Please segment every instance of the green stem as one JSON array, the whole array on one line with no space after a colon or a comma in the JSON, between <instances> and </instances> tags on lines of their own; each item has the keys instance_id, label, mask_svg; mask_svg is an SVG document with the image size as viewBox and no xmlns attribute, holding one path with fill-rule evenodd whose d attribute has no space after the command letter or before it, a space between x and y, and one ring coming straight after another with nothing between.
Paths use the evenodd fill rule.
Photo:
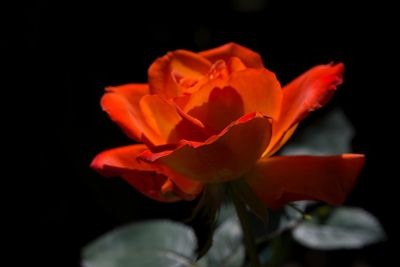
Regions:
<instances>
[{"instance_id":1,"label":"green stem","mask_svg":"<svg viewBox=\"0 0 400 267\"><path fill-rule=\"evenodd\" d=\"M236 196L230 189L231 195L231 197L235 207L238 216L240 221L244 236L244 240L248 256L249 256L251 264L251 267L261 267L261 265L258 254L257 250L256 243L252 229L247 212L246 208L244 204L238 196Z\"/></svg>"}]
</instances>

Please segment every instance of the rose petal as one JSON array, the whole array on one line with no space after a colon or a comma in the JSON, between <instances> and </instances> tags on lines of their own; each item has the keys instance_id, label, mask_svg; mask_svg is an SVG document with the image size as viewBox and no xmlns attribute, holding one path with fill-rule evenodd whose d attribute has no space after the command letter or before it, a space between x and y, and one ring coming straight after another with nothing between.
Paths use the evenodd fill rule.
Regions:
<instances>
[{"instance_id":1,"label":"rose petal","mask_svg":"<svg viewBox=\"0 0 400 267\"><path fill-rule=\"evenodd\" d=\"M275 75L275 74L265 69L246 69L244 70L232 73L229 80L229 85L236 89L242 98L243 100L245 114L252 112L260 112L270 117L274 120L278 118L282 100L282 92L280 84Z\"/></svg>"},{"instance_id":2,"label":"rose petal","mask_svg":"<svg viewBox=\"0 0 400 267\"><path fill-rule=\"evenodd\" d=\"M227 77L212 79L191 95L185 106L184 111L190 115L200 120L208 127L212 129L215 133L219 132L231 122L246 114L253 112L260 112L270 117L274 120L278 118L281 102L282 95L280 85L273 73L263 69L244 69L232 73Z\"/></svg>"},{"instance_id":3,"label":"rose petal","mask_svg":"<svg viewBox=\"0 0 400 267\"><path fill-rule=\"evenodd\" d=\"M284 143L280 142L285 133L300 121L306 117L309 113L323 106L329 101L336 89L342 82L342 77L344 69L344 65L340 63L335 65L330 64L326 65L320 65L313 68L306 72L284 87L283 92L283 96L281 110L279 120L274 124L273 135L271 142L264 155L271 155L270 151L277 151Z\"/></svg>"},{"instance_id":4,"label":"rose petal","mask_svg":"<svg viewBox=\"0 0 400 267\"><path fill-rule=\"evenodd\" d=\"M186 85L182 87L179 84L178 78L185 78L185 83L200 79L203 75L207 73L212 64L209 61L203 57L195 53L184 50L177 50L173 52L170 52L164 56L159 58L150 66L148 71L150 90L151 94L158 94L167 98L172 98L181 95Z\"/></svg>"},{"instance_id":5,"label":"rose petal","mask_svg":"<svg viewBox=\"0 0 400 267\"><path fill-rule=\"evenodd\" d=\"M231 42L233 43L228 43L219 47L204 51L198 53L200 55L208 59L212 62L216 62L218 60L223 60L227 62L229 58L233 57L237 57L241 59L247 67L256 68L264 68L261 56L257 53L245 47L238 44Z\"/></svg>"},{"instance_id":6,"label":"rose petal","mask_svg":"<svg viewBox=\"0 0 400 267\"><path fill-rule=\"evenodd\" d=\"M91 167L103 175L108 177L112 177L116 176L121 177L143 194L155 200L166 202L172 202L184 199L191 200L197 195L189 195L179 189L173 181L163 174L158 172L149 164L137 160L138 155L148 148L144 145L133 145L107 150L97 155L91 164ZM201 186L197 189L201 190Z\"/></svg>"},{"instance_id":7,"label":"rose petal","mask_svg":"<svg viewBox=\"0 0 400 267\"><path fill-rule=\"evenodd\" d=\"M295 124L289 129L285 132L284 132L282 136L278 137L281 139L277 139L278 140L273 147L270 143L269 148L270 146L272 150L268 149L267 148L262 157L269 157L277 152L290 138L294 133L296 130L298 126L298 124ZM276 141L276 137L271 137L271 143L273 138ZM275 124L273 124L273 127L277 125Z\"/></svg>"},{"instance_id":8,"label":"rose petal","mask_svg":"<svg viewBox=\"0 0 400 267\"><path fill-rule=\"evenodd\" d=\"M229 73L231 73L243 70L247 68L245 64L244 64L240 58L236 57L232 57L230 58L229 58L226 64L227 64L227 66Z\"/></svg>"},{"instance_id":9,"label":"rose petal","mask_svg":"<svg viewBox=\"0 0 400 267\"><path fill-rule=\"evenodd\" d=\"M140 192L153 199L160 201L171 202L180 200L178 197L169 195L162 194L161 189L162 185L168 180L165 176L158 174L148 167L146 163L141 163L136 160L137 156L146 149L146 145L134 145L108 150L97 155L90 166L104 176L110 177L119 176L123 178Z\"/></svg>"},{"instance_id":10,"label":"rose petal","mask_svg":"<svg viewBox=\"0 0 400 267\"><path fill-rule=\"evenodd\" d=\"M195 107L190 110L188 114L201 121L205 123L208 128L214 133L219 133L228 125L232 122L235 121L244 115L243 101L241 97L235 89L231 87L227 86L222 88L212 86L207 88L208 89L214 88L209 92L208 101L199 106Z\"/></svg>"},{"instance_id":11,"label":"rose petal","mask_svg":"<svg viewBox=\"0 0 400 267\"><path fill-rule=\"evenodd\" d=\"M139 103L140 99L145 95L149 93L148 84L128 84L120 86L106 88L106 94L102 97L101 102L102 109L107 112L111 119L118 124L129 137L139 142L143 141L141 136L146 135L148 139L156 141L159 137L147 126L140 110Z\"/></svg>"},{"instance_id":12,"label":"rose petal","mask_svg":"<svg viewBox=\"0 0 400 267\"><path fill-rule=\"evenodd\" d=\"M130 84L121 86L106 88L107 92L103 97L101 103L102 107L109 115L124 131L128 136L139 142L143 142L152 147L168 144L174 144L183 139L198 141L204 141L209 135L204 132L205 127L198 122L182 116L177 112L177 108L174 103L164 99L157 95L149 95L148 86L144 84Z\"/></svg>"},{"instance_id":13,"label":"rose petal","mask_svg":"<svg viewBox=\"0 0 400 267\"><path fill-rule=\"evenodd\" d=\"M253 169L244 176L249 185L264 204L271 208L277 208L289 202L299 200L321 200L333 205L341 204L351 190L364 164L364 155L356 154L343 154L345 155L316 157L312 156L292 156L265 158L259 160Z\"/></svg>"},{"instance_id":14,"label":"rose petal","mask_svg":"<svg viewBox=\"0 0 400 267\"><path fill-rule=\"evenodd\" d=\"M168 144L176 144L179 140L184 139L192 141L204 141L207 137L204 132L204 126L195 120L191 120L190 117L185 117L180 115L177 107L172 101L166 100L157 95L145 95L140 101L140 108L146 123L160 138L155 141L150 139L150 146L156 146Z\"/></svg>"},{"instance_id":15,"label":"rose petal","mask_svg":"<svg viewBox=\"0 0 400 267\"><path fill-rule=\"evenodd\" d=\"M157 153L153 153L145 150L139 158L143 160L156 165L164 173L171 177L186 177L192 180L200 181L204 183L211 183L228 181L238 178L252 167L268 144L271 132L271 120L265 116L258 113L252 113L241 118L224 129L220 134L209 139L205 143L187 142L183 142L176 150Z\"/></svg>"}]
</instances>

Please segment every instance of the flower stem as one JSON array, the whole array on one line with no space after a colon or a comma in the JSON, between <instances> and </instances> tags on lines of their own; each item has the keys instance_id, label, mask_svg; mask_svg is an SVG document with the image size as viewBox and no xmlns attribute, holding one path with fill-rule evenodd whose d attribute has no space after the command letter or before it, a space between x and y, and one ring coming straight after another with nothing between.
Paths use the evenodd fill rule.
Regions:
<instances>
[{"instance_id":1,"label":"flower stem","mask_svg":"<svg viewBox=\"0 0 400 267\"><path fill-rule=\"evenodd\" d=\"M246 208L244 204L241 199L237 196L230 189L230 194L236 210L237 214L239 218L243 233L247 253L250 259L251 265L251 267L261 267L261 265L258 254L256 246L256 242L249 219Z\"/></svg>"}]
</instances>

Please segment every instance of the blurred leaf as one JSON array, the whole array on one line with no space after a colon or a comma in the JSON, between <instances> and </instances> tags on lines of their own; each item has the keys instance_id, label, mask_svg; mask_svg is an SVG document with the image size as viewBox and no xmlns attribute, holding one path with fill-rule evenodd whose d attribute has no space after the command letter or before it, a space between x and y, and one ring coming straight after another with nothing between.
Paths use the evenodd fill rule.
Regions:
<instances>
[{"instance_id":1,"label":"blurred leaf","mask_svg":"<svg viewBox=\"0 0 400 267\"><path fill-rule=\"evenodd\" d=\"M292 206L286 205L284 208L284 214L280 217L279 228L282 232L290 228L292 228L303 220L304 215L307 207L317 202L313 201L296 201L291 204ZM297 208L293 208L293 206L296 207Z\"/></svg>"},{"instance_id":2,"label":"blurred leaf","mask_svg":"<svg viewBox=\"0 0 400 267\"><path fill-rule=\"evenodd\" d=\"M217 221L218 225L220 225L227 220L232 217L236 217L236 211L234 206L231 202L227 202L222 204L218 214Z\"/></svg>"},{"instance_id":3,"label":"blurred leaf","mask_svg":"<svg viewBox=\"0 0 400 267\"><path fill-rule=\"evenodd\" d=\"M270 216L270 220L268 226L268 231L258 235L257 240L257 245L265 245L269 246L274 240L289 230L293 229L302 222L305 218L305 216L309 216L305 211L311 206L318 202L312 201L297 201L290 204L291 205L286 205L283 209L278 212L271 212Z\"/></svg>"},{"instance_id":4,"label":"blurred leaf","mask_svg":"<svg viewBox=\"0 0 400 267\"><path fill-rule=\"evenodd\" d=\"M318 216L319 210L313 217L311 221L304 221L297 227L293 231L293 236L295 240L306 247L321 250L348 249L356 249L385 240L385 234L383 229L378 220L373 215L362 209L351 207L340 207L333 210L330 214L326 214L326 210Z\"/></svg>"},{"instance_id":5,"label":"blurred leaf","mask_svg":"<svg viewBox=\"0 0 400 267\"><path fill-rule=\"evenodd\" d=\"M354 134L354 130L351 124L347 119L344 113L341 109L335 109L313 124L304 129L301 133L287 143L281 151L282 155L331 155L347 153L351 150L351 141Z\"/></svg>"},{"instance_id":6,"label":"blurred leaf","mask_svg":"<svg viewBox=\"0 0 400 267\"><path fill-rule=\"evenodd\" d=\"M227 219L216 229L214 234L213 241L213 245L206 255L200 260L199 265L204 266L215 267L238 267L242 266L245 258L245 249L242 240L243 236L241 227L237 217L235 216Z\"/></svg>"},{"instance_id":7,"label":"blurred leaf","mask_svg":"<svg viewBox=\"0 0 400 267\"><path fill-rule=\"evenodd\" d=\"M83 250L82 257L83 255L82 265L85 267L129 267L133 266L138 267L167 266L182 267L193 266L194 256L194 252L196 248L196 239L192 229L182 224L164 220L159 220L132 224L118 228L104 235L87 245Z\"/></svg>"}]
</instances>

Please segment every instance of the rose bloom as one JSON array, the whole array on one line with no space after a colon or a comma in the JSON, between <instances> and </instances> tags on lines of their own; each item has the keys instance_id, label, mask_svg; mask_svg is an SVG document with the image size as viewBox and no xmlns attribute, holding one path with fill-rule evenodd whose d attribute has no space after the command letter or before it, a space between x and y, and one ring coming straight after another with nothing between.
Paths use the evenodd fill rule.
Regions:
<instances>
[{"instance_id":1,"label":"rose bloom","mask_svg":"<svg viewBox=\"0 0 400 267\"><path fill-rule=\"evenodd\" d=\"M342 80L343 64L319 65L309 70L282 88L274 73L266 69L259 54L235 43L229 43L219 47L197 53L185 50L177 50L155 60L148 69L148 83L124 85L106 88L106 92L101 101L101 106L129 137L140 143L108 150L98 154L90 166L102 175L121 177L146 196L159 201L170 202L182 200L193 200L209 184L221 183L242 179L268 208L277 208L291 201L310 199L324 201L330 204L341 204L352 188L364 162L364 156L359 154L347 154L331 156L274 156L294 132L299 122L311 112L323 106L331 97Z\"/></svg>"}]
</instances>

